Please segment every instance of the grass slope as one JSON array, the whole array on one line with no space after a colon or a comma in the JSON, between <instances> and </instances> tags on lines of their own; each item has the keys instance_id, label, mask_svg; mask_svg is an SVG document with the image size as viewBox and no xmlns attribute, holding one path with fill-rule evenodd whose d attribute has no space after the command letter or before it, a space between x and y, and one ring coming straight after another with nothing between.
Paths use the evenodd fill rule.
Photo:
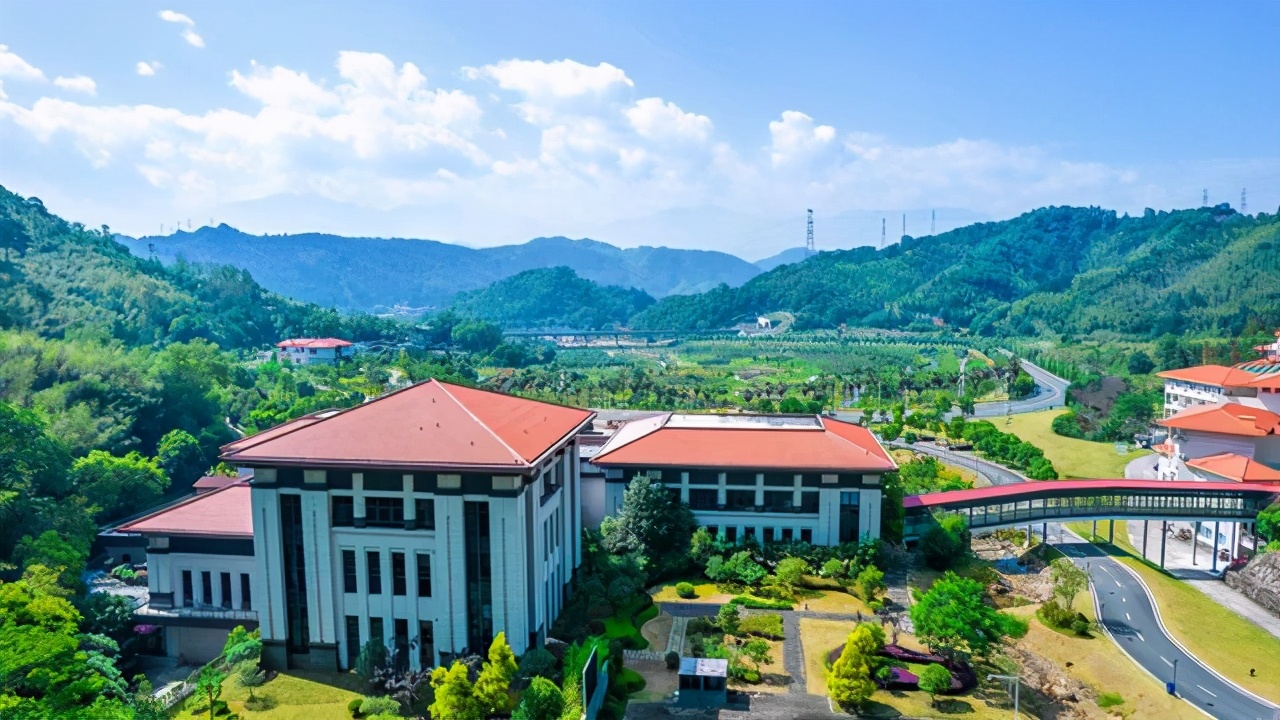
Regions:
<instances>
[{"instance_id":1,"label":"grass slope","mask_svg":"<svg viewBox=\"0 0 1280 720\"><path fill-rule=\"evenodd\" d=\"M253 692L256 697L267 699L270 709L248 711L244 704L250 692L233 677L224 682L221 699L227 702L230 711L255 720L348 720L351 716L346 704L361 694L355 691L360 681L355 675L334 673L312 673L301 671L290 671L279 675ZM203 720L208 718L208 709L194 696L185 702L173 716L173 720ZM204 706L204 713L195 713L191 710Z\"/></svg>"},{"instance_id":2,"label":"grass slope","mask_svg":"<svg viewBox=\"0 0 1280 720\"><path fill-rule=\"evenodd\" d=\"M1144 450L1118 456L1112 444L1064 437L1053 432L1051 428L1052 419L1066 410L1060 409L1015 415L1009 425L996 421L999 429L1010 432L1040 448L1056 468L1061 478L1123 478L1126 463L1150 453Z\"/></svg>"}]
</instances>

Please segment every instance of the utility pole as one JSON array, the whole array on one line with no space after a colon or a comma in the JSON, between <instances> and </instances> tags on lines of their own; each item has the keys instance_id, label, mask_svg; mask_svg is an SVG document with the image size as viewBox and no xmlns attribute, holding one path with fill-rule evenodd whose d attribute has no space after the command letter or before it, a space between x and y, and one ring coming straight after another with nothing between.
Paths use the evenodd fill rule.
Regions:
<instances>
[{"instance_id":1,"label":"utility pole","mask_svg":"<svg viewBox=\"0 0 1280 720\"><path fill-rule=\"evenodd\" d=\"M931 214L930 233L932 235L936 234L936 210L931 210Z\"/></svg>"},{"instance_id":2,"label":"utility pole","mask_svg":"<svg viewBox=\"0 0 1280 720\"><path fill-rule=\"evenodd\" d=\"M813 215L813 210L808 208L807 213L806 250L806 257L811 256L815 254L814 232Z\"/></svg>"},{"instance_id":3,"label":"utility pole","mask_svg":"<svg viewBox=\"0 0 1280 720\"><path fill-rule=\"evenodd\" d=\"M903 213L902 218L902 237L906 237L906 215L907 214Z\"/></svg>"},{"instance_id":4,"label":"utility pole","mask_svg":"<svg viewBox=\"0 0 1280 720\"><path fill-rule=\"evenodd\" d=\"M1202 206L1207 207L1208 205L1208 200L1207 187L1202 192Z\"/></svg>"},{"instance_id":5,"label":"utility pole","mask_svg":"<svg viewBox=\"0 0 1280 720\"><path fill-rule=\"evenodd\" d=\"M1240 206L1240 210L1241 214L1247 214L1247 188L1242 188L1241 195Z\"/></svg>"}]
</instances>

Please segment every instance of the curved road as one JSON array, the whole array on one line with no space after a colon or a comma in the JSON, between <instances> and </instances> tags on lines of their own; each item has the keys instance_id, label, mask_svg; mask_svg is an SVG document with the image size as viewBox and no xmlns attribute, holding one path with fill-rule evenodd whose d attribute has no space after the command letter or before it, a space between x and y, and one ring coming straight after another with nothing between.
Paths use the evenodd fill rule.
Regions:
<instances>
[{"instance_id":1,"label":"curved road","mask_svg":"<svg viewBox=\"0 0 1280 720\"><path fill-rule=\"evenodd\" d=\"M1225 720L1272 720L1278 716L1276 706L1257 698L1226 681L1185 651L1165 634L1145 587L1133 573L1098 547L1078 539L1058 545L1060 549L1088 571L1093 583L1099 621L1118 645L1138 664L1163 683L1173 681L1176 662L1176 695L1211 716Z\"/></svg>"},{"instance_id":2,"label":"curved road","mask_svg":"<svg viewBox=\"0 0 1280 720\"><path fill-rule=\"evenodd\" d=\"M895 440L889 445L930 455L957 467L971 469L986 479L993 485L1005 485L1027 481L1027 479L1015 471L980 458L975 457L972 453L964 453L948 450L932 444L920 442L910 445Z\"/></svg>"},{"instance_id":3,"label":"curved road","mask_svg":"<svg viewBox=\"0 0 1280 720\"><path fill-rule=\"evenodd\" d=\"M972 417L983 418L999 417L1007 414L1019 414L1063 406L1065 402L1065 395L1069 382L1052 374L1029 361L1023 360L1020 365L1037 383L1037 393L1031 397L1010 402L990 402L977 404Z\"/></svg>"}]
</instances>

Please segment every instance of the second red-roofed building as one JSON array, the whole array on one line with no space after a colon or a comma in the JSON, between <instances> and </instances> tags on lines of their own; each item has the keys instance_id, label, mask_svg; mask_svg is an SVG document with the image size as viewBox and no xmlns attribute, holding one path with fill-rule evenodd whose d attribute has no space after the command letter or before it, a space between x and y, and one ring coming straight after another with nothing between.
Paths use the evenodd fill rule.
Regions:
<instances>
[{"instance_id":1,"label":"second red-roofed building","mask_svg":"<svg viewBox=\"0 0 1280 720\"><path fill-rule=\"evenodd\" d=\"M318 363L327 364L336 364L350 355L353 344L346 340L335 338L292 338L277 343L279 360L301 365Z\"/></svg>"},{"instance_id":2,"label":"second red-roofed building","mask_svg":"<svg viewBox=\"0 0 1280 720\"><path fill-rule=\"evenodd\" d=\"M626 484L639 473L659 481L691 505L698 523L731 542L754 536L762 542L797 540L827 545L880 537L882 476L898 467L867 429L824 416L771 415L692 415L664 413L623 425L599 451L591 462L605 471L602 515L612 515L620 508Z\"/></svg>"}]
</instances>

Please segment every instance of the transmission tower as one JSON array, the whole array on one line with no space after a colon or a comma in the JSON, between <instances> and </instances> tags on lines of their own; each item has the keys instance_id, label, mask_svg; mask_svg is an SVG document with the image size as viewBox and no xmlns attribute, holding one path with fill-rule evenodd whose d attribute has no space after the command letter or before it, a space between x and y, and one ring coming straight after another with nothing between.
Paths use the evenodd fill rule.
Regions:
<instances>
[{"instance_id":1,"label":"transmission tower","mask_svg":"<svg viewBox=\"0 0 1280 720\"><path fill-rule=\"evenodd\" d=\"M1243 214L1247 214L1247 188L1242 188L1241 194L1240 207L1240 212Z\"/></svg>"},{"instance_id":2,"label":"transmission tower","mask_svg":"<svg viewBox=\"0 0 1280 720\"><path fill-rule=\"evenodd\" d=\"M814 232L813 215L813 210L808 208L807 213L806 238L806 256L811 256L815 254Z\"/></svg>"},{"instance_id":3,"label":"transmission tower","mask_svg":"<svg viewBox=\"0 0 1280 720\"><path fill-rule=\"evenodd\" d=\"M1202 190L1202 206L1207 207L1208 205L1208 199L1207 188Z\"/></svg>"},{"instance_id":4,"label":"transmission tower","mask_svg":"<svg viewBox=\"0 0 1280 720\"><path fill-rule=\"evenodd\" d=\"M901 237L906 237L906 216L905 212L902 216L902 233Z\"/></svg>"},{"instance_id":5,"label":"transmission tower","mask_svg":"<svg viewBox=\"0 0 1280 720\"><path fill-rule=\"evenodd\" d=\"M886 219L882 217L882 230L880 246L881 250L885 247L886 241Z\"/></svg>"},{"instance_id":6,"label":"transmission tower","mask_svg":"<svg viewBox=\"0 0 1280 720\"><path fill-rule=\"evenodd\" d=\"M936 210L931 210L930 236L936 234Z\"/></svg>"}]
</instances>

